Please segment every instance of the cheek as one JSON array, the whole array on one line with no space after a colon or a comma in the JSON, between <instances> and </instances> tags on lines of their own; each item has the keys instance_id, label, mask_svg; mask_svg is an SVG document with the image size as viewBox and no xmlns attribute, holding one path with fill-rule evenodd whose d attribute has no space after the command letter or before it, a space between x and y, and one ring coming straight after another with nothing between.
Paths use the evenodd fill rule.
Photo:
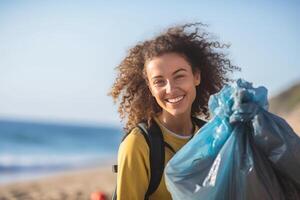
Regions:
<instances>
[{"instance_id":1,"label":"cheek","mask_svg":"<svg viewBox=\"0 0 300 200\"><path fill-rule=\"evenodd\" d=\"M190 85L190 90L189 91L191 98L192 102L193 101L196 99L197 89L196 91L196 86L194 85Z\"/></svg>"},{"instance_id":2,"label":"cheek","mask_svg":"<svg viewBox=\"0 0 300 200\"><path fill-rule=\"evenodd\" d=\"M153 97L155 97L155 99L159 100L160 96L162 95L160 91L156 88L152 86L149 86L149 89Z\"/></svg>"},{"instance_id":3,"label":"cheek","mask_svg":"<svg viewBox=\"0 0 300 200\"><path fill-rule=\"evenodd\" d=\"M150 91L150 93L153 94L151 95L155 97L157 92L157 90L151 83L150 85L149 83L148 88Z\"/></svg>"},{"instance_id":4,"label":"cheek","mask_svg":"<svg viewBox=\"0 0 300 200\"><path fill-rule=\"evenodd\" d=\"M157 101L163 101L163 96L162 92L156 91L154 97L155 97Z\"/></svg>"}]
</instances>

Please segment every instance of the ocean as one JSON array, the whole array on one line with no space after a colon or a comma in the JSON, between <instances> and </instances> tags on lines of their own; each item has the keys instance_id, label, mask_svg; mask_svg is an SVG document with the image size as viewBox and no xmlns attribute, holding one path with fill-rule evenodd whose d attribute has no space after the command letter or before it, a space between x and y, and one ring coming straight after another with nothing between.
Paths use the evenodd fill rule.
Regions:
<instances>
[{"instance_id":1,"label":"ocean","mask_svg":"<svg viewBox=\"0 0 300 200\"><path fill-rule=\"evenodd\" d=\"M71 125L30 122L24 122L0 120L0 184L15 182L36 178L62 171L93 167L97 167L110 164L116 160L118 147L120 143L122 135L121 128Z\"/></svg>"}]
</instances>

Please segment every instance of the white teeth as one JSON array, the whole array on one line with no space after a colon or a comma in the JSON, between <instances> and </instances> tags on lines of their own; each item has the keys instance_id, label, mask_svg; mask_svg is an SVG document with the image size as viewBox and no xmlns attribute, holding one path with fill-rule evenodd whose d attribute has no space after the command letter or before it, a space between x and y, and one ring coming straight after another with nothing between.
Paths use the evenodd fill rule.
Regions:
<instances>
[{"instance_id":1,"label":"white teeth","mask_svg":"<svg viewBox=\"0 0 300 200\"><path fill-rule=\"evenodd\" d=\"M168 102L172 103L176 103L183 99L184 96L180 96L172 99L167 99Z\"/></svg>"}]
</instances>

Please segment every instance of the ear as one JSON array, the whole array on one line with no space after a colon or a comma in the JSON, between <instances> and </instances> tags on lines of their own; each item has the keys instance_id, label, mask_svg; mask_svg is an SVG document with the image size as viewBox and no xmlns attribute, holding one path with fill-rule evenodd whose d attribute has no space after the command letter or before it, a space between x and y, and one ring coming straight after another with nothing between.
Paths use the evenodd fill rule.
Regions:
<instances>
[{"instance_id":1,"label":"ear","mask_svg":"<svg viewBox=\"0 0 300 200\"><path fill-rule=\"evenodd\" d=\"M201 79L201 74L200 70L196 70L194 73L194 82L195 86L196 86L200 85Z\"/></svg>"}]
</instances>

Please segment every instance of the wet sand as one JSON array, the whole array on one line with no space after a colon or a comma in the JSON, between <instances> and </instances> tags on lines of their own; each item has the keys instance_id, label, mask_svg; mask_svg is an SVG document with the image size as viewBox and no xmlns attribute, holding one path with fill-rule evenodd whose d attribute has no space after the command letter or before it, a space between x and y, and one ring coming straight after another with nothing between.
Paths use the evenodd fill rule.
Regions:
<instances>
[{"instance_id":1,"label":"wet sand","mask_svg":"<svg viewBox=\"0 0 300 200\"><path fill-rule=\"evenodd\" d=\"M0 185L0 200L14 200L18 199L23 200L85 200L89 199L92 192L100 191L103 192L110 198L115 186L116 176L112 171L110 166L105 167L89 169L66 172L55 175L48 177L41 178L37 180L8 184L4 185Z\"/></svg>"}]
</instances>

